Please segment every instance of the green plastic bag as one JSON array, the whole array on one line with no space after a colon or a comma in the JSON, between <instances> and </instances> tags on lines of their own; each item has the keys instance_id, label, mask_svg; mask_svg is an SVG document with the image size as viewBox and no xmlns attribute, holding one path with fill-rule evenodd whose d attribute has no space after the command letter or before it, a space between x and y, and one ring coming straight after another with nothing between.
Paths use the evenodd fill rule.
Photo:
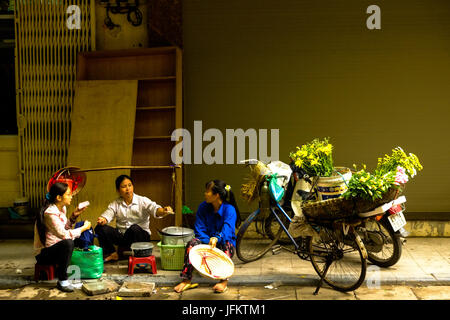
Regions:
<instances>
[{"instance_id":1,"label":"green plastic bag","mask_svg":"<svg viewBox=\"0 0 450 320\"><path fill-rule=\"evenodd\" d=\"M80 270L80 279L96 279L101 277L104 271L103 254L102 248L94 245L88 247L89 251L84 251L83 249L75 248L72 254L70 270L74 270L77 271L77 268L72 266L78 266Z\"/></svg>"},{"instance_id":2,"label":"green plastic bag","mask_svg":"<svg viewBox=\"0 0 450 320\"><path fill-rule=\"evenodd\" d=\"M274 174L269 177L270 182L269 183L269 187L270 193L274 200L277 202L281 201L284 195L284 188L277 184L277 174Z\"/></svg>"}]
</instances>

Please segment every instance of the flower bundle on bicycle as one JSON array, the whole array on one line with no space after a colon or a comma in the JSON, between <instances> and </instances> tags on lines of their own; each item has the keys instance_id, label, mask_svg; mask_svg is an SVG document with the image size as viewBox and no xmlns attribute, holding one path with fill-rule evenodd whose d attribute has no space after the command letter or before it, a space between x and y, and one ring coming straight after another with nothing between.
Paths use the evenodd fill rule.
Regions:
<instances>
[{"instance_id":1,"label":"flower bundle on bicycle","mask_svg":"<svg viewBox=\"0 0 450 320\"><path fill-rule=\"evenodd\" d=\"M317 183L321 177L331 176L338 169L333 166L331 150L334 150L327 137L323 140L315 139L311 142L301 146L295 151L290 153L290 158L295 165L301 168L312 177L315 184L311 187L312 195L317 195L308 199L302 204L302 208L305 213L319 218L337 218L357 213L371 210L382 204L393 200L403 191L405 183L423 169L417 156L411 153L407 155L401 147L394 148L391 154L378 159L378 164L373 174L367 171L365 164L359 171L354 164L355 169L348 180L343 177L344 186L339 187L339 192L334 193L335 196L323 199L318 194Z\"/></svg>"},{"instance_id":2,"label":"flower bundle on bicycle","mask_svg":"<svg viewBox=\"0 0 450 320\"><path fill-rule=\"evenodd\" d=\"M334 170L333 163L332 153L333 147L329 142L329 138L324 138L324 140L316 139L297 148L297 150L290 153L290 157L296 166L303 169L309 176L319 176L326 177L331 176Z\"/></svg>"}]
</instances>

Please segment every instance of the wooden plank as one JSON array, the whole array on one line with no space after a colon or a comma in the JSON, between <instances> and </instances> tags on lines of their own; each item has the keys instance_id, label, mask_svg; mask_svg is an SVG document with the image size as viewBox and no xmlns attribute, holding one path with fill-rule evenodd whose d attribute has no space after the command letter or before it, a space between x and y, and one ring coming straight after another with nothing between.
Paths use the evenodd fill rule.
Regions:
<instances>
[{"instance_id":1,"label":"wooden plank","mask_svg":"<svg viewBox=\"0 0 450 320\"><path fill-rule=\"evenodd\" d=\"M94 80L107 79L140 79L159 80L172 79L175 73L174 53L164 52L157 53L157 52L141 49L137 51L119 50L107 51L83 54L78 56L80 63L78 70L79 80L85 80L90 79ZM123 52L129 52L129 55L121 54ZM145 52L153 53L145 56Z\"/></svg>"},{"instance_id":2,"label":"wooden plank","mask_svg":"<svg viewBox=\"0 0 450 320\"><path fill-rule=\"evenodd\" d=\"M130 166L131 162L137 95L137 80L96 80L94 81L78 81L76 85L72 121L72 127L68 159L68 165L83 168L89 168L115 166ZM117 196L115 188L115 178L121 174L131 174L129 169L87 172L87 182L84 188L73 200L74 205L86 200L90 200L90 206L86 211L83 218L95 223L97 218Z\"/></svg>"},{"instance_id":3,"label":"wooden plank","mask_svg":"<svg viewBox=\"0 0 450 320\"><path fill-rule=\"evenodd\" d=\"M175 128L175 109L151 110L144 110L138 109L137 114L135 128L135 137L150 136L168 136L170 140L170 138L172 133Z\"/></svg>"},{"instance_id":4,"label":"wooden plank","mask_svg":"<svg viewBox=\"0 0 450 320\"><path fill-rule=\"evenodd\" d=\"M138 99L137 104L138 107L166 106L175 106L176 81L172 80L167 80L158 82L146 80L140 80L139 83Z\"/></svg>"},{"instance_id":5,"label":"wooden plank","mask_svg":"<svg viewBox=\"0 0 450 320\"><path fill-rule=\"evenodd\" d=\"M159 165L159 166L171 164L171 150L174 146L174 142L164 139L159 140L135 140L133 150L132 165Z\"/></svg>"}]
</instances>

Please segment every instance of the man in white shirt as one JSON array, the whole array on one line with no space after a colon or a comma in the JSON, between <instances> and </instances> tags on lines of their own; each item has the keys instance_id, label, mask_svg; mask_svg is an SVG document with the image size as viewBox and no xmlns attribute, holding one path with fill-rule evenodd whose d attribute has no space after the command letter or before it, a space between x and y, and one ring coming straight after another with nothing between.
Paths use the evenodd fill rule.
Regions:
<instances>
[{"instance_id":1,"label":"man in white shirt","mask_svg":"<svg viewBox=\"0 0 450 320\"><path fill-rule=\"evenodd\" d=\"M113 245L117 245L121 248L129 248L133 242L145 242L150 241L150 231L149 224L151 215L156 218L161 218L169 214L173 214L173 210L170 206L162 207L148 198L134 194L134 189L131 177L126 175L122 175L116 178L116 188L120 197L111 203L98 219L95 231L97 235L105 257L105 262L119 260L119 255ZM116 228L106 225L116 218Z\"/></svg>"}]
</instances>

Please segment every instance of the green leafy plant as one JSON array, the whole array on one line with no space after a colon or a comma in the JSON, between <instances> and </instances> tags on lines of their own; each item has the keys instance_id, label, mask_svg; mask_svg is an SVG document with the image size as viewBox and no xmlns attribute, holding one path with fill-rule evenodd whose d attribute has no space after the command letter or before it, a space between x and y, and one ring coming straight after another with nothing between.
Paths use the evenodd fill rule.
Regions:
<instances>
[{"instance_id":1,"label":"green leafy plant","mask_svg":"<svg viewBox=\"0 0 450 320\"><path fill-rule=\"evenodd\" d=\"M333 146L329 142L329 138L325 138L322 140L316 138L312 141L303 145L300 147L296 147L297 150L291 152L290 157L297 167L301 168L310 176L318 176L327 177L332 175L333 171L333 163L332 154Z\"/></svg>"},{"instance_id":2,"label":"green leafy plant","mask_svg":"<svg viewBox=\"0 0 450 320\"><path fill-rule=\"evenodd\" d=\"M396 171L397 167L401 167L405 169L405 172L408 176L410 178L414 177L417 173L417 172L422 170L423 168L418 158L415 154L409 153L408 156L400 146L392 150L392 154L390 156L386 154L383 158L379 158L378 161L377 167L374 172L378 175L382 175L392 171Z\"/></svg>"},{"instance_id":3,"label":"green leafy plant","mask_svg":"<svg viewBox=\"0 0 450 320\"><path fill-rule=\"evenodd\" d=\"M393 148L391 156L386 154L383 158L379 158L377 166L373 174L366 171L366 167L364 164L362 169L353 174L349 182L348 189L342 196L346 198L360 198L368 200L372 200L381 199L386 191L390 188L398 188L416 175L418 171L422 170L423 168L417 156L411 153L407 155L401 147L398 147L394 149Z\"/></svg>"},{"instance_id":4,"label":"green leafy plant","mask_svg":"<svg viewBox=\"0 0 450 320\"><path fill-rule=\"evenodd\" d=\"M182 214L194 214L194 213L188 206L184 205L183 204L182 210Z\"/></svg>"},{"instance_id":5,"label":"green leafy plant","mask_svg":"<svg viewBox=\"0 0 450 320\"><path fill-rule=\"evenodd\" d=\"M389 171L383 175L373 174L366 171L366 167L364 164L362 169L354 173L348 183L348 189L342 196L347 199L352 198L359 198L373 201L377 199L381 199L383 195L388 189L392 187L396 187L396 185L394 184L396 176L396 171ZM355 171L356 169L356 165L354 165Z\"/></svg>"}]
</instances>

